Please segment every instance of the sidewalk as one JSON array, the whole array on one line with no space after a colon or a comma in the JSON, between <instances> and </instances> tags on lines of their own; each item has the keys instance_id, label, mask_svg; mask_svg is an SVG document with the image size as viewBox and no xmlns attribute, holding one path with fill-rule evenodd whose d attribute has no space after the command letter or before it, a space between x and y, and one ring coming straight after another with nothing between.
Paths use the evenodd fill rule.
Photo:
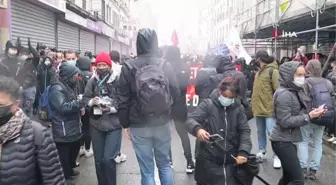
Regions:
<instances>
[{"instance_id":1,"label":"sidewalk","mask_svg":"<svg viewBox=\"0 0 336 185\"><path fill-rule=\"evenodd\" d=\"M326 135L323 135L323 142L324 146L325 146L333 150L333 152L336 156L336 144L334 144L330 142L326 141L329 139Z\"/></svg>"}]
</instances>

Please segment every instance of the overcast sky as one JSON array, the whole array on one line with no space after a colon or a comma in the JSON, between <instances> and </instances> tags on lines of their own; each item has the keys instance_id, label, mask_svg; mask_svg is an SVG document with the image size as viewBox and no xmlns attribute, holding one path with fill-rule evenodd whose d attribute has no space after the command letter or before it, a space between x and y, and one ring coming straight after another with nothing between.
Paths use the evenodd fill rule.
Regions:
<instances>
[{"instance_id":1,"label":"overcast sky","mask_svg":"<svg viewBox=\"0 0 336 185\"><path fill-rule=\"evenodd\" d=\"M144 27L151 26L153 21L157 18L158 24L157 31L159 35L159 39L162 44L166 42L166 43L170 44L170 40L173 30L175 29L177 30L181 47L187 42L189 36L194 36L197 32L197 14L198 2L199 0L140 0L141 5L135 7L135 14L139 17L140 26ZM153 16L148 16L148 8L150 8L152 12Z\"/></svg>"}]
</instances>

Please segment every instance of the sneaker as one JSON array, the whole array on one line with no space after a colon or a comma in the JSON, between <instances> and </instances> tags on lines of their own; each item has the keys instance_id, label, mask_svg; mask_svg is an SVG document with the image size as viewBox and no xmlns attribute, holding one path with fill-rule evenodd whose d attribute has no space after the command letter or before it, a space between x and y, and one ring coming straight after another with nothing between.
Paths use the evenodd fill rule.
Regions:
<instances>
[{"instance_id":1,"label":"sneaker","mask_svg":"<svg viewBox=\"0 0 336 185\"><path fill-rule=\"evenodd\" d=\"M318 171L310 169L310 171L307 177L308 179L312 180L316 180L316 172Z\"/></svg>"},{"instance_id":2,"label":"sneaker","mask_svg":"<svg viewBox=\"0 0 336 185\"><path fill-rule=\"evenodd\" d=\"M274 170L275 169L280 169L281 167L281 163L280 159L276 156L274 156L273 163Z\"/></svg>"},{"instance_id":3,"label":"sneaker","mask_svg":"<svg viewBox=\"0 0 336 185\"><path fill-rule=\"evenodd\" d=\"M84 153L87 158L94 156L93 155L93 150L90 148L89 150L85 150Z\"/></svg>"},{"instance_id":4,"label":"sneaker","mask_svg":"<svg viewBox=\"0 0 336 185\"><path fill-rule=\"evenodd\" d=\"M266 153L262 152L258 152L260 153L256 154L256 158L257 158L259 162L264 162L262 161L268 159L266 157Z\"/></svg>"},{"instance_id":5,"label":"sneaker","mask_svg":"<svg viewBox=\"0 0 336 185\"><path fill-rule=\"evenodd\" d=\"M66 179L65 181L65 185L75 185L75 184L72 179Z\"/></svg>"},{"instance_id":6,"label":"sneaker","mask_svg":"<svg viewBox=\"0 0 336 185\"><path fill-rule=\"evenodd\" d=\"M334 137L332 137L326 141L330 142L335 142L336 141L336 137L332 136Z\"/></svg>"},{"instance_id":7,"label":"sneaker","mask_svg":"<svg viewBox=\"0 0 336 185\"><path fill-rule=\"evenodd\" d=\"M336 144L336 141L335 141L333 142L332 143L332 144Z\"/></svg>"},{"instance_id":8,"label":"sneaker","mask_svg":"<svg viewBox=\"0 0 336 185\"><path fill-rule=\"evenodd\" d=\"M114 159L117 164L119 164L126 161L127 160L127 156L125 154L121 153L119 153L115 159Z\"/></svg>"},{"instance_id":9,"label":"sneaker","mask_svg":"<svg viewBox=\"0 0 336 185\"><path fill-rule=\"evenodd\" d=\"M193 174L193 173L195 170L195 166L193 161L191 159L189 162L188 160L186 171L187 174Z\"/></svg>"},{"instance_id":10,"label":"sneaker","mask_svg":"<svg viewBox=\"0 0 336 185\"><path fill-rule=\"evenodd\" d=\"M308 171L306 168L302 168L302 172L303 172L305 180L306 179L308 179L309 172Z\"/></svg>"},{"instance_id":11,"label":"sneaker","mask_svg":"<svg viewBox=\"0 0 336 185\"><path fill-rule=\"evenodd\" d=\"M84 147L81 147L79 152L79 156L81 156L85 155L85 151Z\"/></svg>"},{"instance_id":12,"label":"sneaker","mask_svg":"<svg viewBox=\"0 0 336 185\"><path fill-rule=\"evenodd\" d=\"M171 169L174 169L173 162L170 162Z\"/></svg>"}]
</instances>

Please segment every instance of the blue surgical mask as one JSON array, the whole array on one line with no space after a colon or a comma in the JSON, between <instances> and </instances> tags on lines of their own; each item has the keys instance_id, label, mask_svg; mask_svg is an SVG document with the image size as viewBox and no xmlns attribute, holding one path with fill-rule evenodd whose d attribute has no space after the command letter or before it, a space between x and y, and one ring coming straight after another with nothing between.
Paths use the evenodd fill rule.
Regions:
<instances>
[{"instance_id":1,"label":"blue surgical mask","mask_svg":"<svg viewBox=\"0 0 336 185\"><path fill-rule=\"evenodd\" d=\"M68 64L75 66L76 66L76 60L70 60L66 62L68 62Z\"/></svg>"},{"instance_id":2,"label":"blue surgical mask","mask_svg":"<svg viewBox=\"0 0 336 185\"><path fill-rule=\"evenodd\" d=\"M225 107L232 105L235 101L235 99L228 98L221 95L221 97L220 95L218 99L220 103L220 104Z\"/></svg>"}]
</instances>

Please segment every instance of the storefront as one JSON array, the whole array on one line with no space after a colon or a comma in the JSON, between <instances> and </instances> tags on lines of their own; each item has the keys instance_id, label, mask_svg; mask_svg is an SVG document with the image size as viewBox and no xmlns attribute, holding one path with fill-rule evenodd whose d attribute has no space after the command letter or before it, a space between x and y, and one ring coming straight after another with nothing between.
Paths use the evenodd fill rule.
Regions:
<instances>
[{"instance_id":1,"label":"storefront","mask_svg":"<svg viewBox=\"0 0 336 185\"><path fill-rule=\"evenodd\" d=\"M95 34L92 32L86 31L82 29L80 29L80 50L82 53L87 51L91 51L89 52L95 53Z\"/></svg>"},{"instance_id":2,"label":"storefront","mask_svg":"<svg viewBox=\"0 0 336 185\"><path fill-rule=\"evenodd\" d=\"M101 35L96 34L96 54L97 54L103 51L109 53L110 51L110 44L109 37Z\"/></svg>"},{"instance_id":3,"label":"storefront","mask_svg":"<svg viewBox=\"0 0 336 185\"><path fill-rule=\"evenodd\" d=\"M30 38L33 46L36 46L37 42L42 43L49 47L56 47L56 30L55 17L55 13L47 9L31 3L27 1L19 0L11 0L11 36L12 40L16 40L19 36L22 43L26 45L28 37Z\"/></svg>"},{"instance_id":4,"label":"storefront","mask_svg":"<svg viewBox=\"0 0 336 185\"><path fill-rule=\"evenodd\" d=\"M117 50L115 51L121 52L121 43L117 40L113 40L112 45L112 50Z\"/></svg>"},{"instance_id":5,"label":"storefront","mask_svg":"<svg viewBox=\"0 0 336 185\"><path fill-rule=\"evenodd\" d=\"M58 21L57 28L57 35L58 45L58 49L63 51L72 50L78 51L80 49L79 36L79 28L76 26L71 25L61 21Z\"/></svg>"},{"instance_id":6,"label":"storefront","mask_svg":"<svg viewBox=\"0 0 336 185\"><path fill-rule=\"evenodd\" d=\"M118 39L120 43L120 53L123 55L129 55L129 50L128 52L129 44L129 39L126 37L120 35L119 34Z\"/></svg>"}]
</instances>

